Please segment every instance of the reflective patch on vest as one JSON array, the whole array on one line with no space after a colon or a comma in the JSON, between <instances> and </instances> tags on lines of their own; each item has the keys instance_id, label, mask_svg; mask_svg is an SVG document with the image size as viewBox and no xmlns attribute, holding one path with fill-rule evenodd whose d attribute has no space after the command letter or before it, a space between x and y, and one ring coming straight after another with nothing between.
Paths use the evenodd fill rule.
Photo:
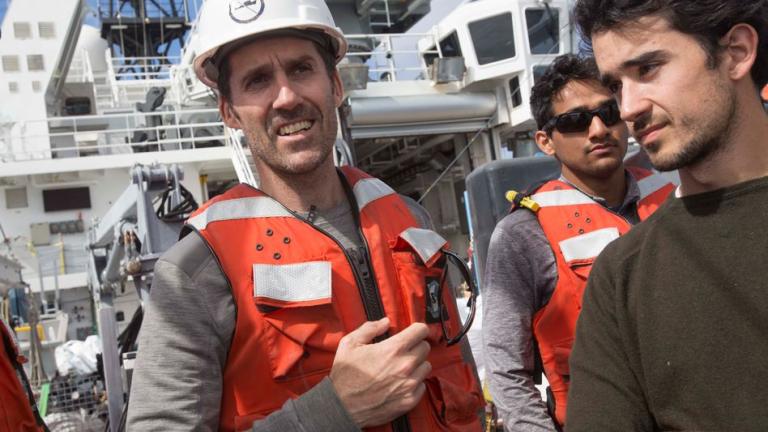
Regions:
<instances>
[{"instance_id":1,"label":"reflective patch on vest","mask_svg":"<svg viewBox=\"0 0 768 432\"><path fill-rule=\"evenodd\" d=\"M448 242L437 233L431 230L413 227L405 230L398 237L410 245L413 250L417 253L425 265L431 266L435 257Z\"/></svg>"},{"instance_id":2,"label":"reflective patch on vest","mask_svg":"<svg viewBox=\"0 0 768 432\"><path fill-rule=\"evenodd\" d=\"M278 307L295 307L310 306L331 303L331 263L327 261L310 262L280 265L262 264L253 264L253 295L258 303Z\"/></svg>"},{"instance_id":3,"label":"reflective patch on vest","mask_svg":"<svg viewBox=\"0 0 768 432\"><path fill-rule=\"evenodd\" d=\"M187 224L194 226L196 229L201 230L206 228L208 224L218 221L253 218L276 217L294 217L291 213L276 201L268 197L253 197L228 200L217 202L211 205L201 213L188 219Z\"/></svg>"},{"instance_id":4,"label":"reflective patch on vest","mask_svg":"<svg viewBox=\"0 0 768 432\"><path fill-rule=\"evenodd\" d=\"M559 243L560 249L566 262L589 259L596 257L609 243L620 236L618 229L614 227L610 227L594 231L564 240Z\"/></svg>"},{"instance_id":5,"label":"reflective patch on vest","mask_svg":"<svg viewBox=\"0 0 768 432\"><path fill-rule=\"evenodd\" d=\"M573 205L597 204L590 197L577 190L568 189L570 190L559 190L543 192L532 195L530 198L542 207L568 206Z\"/></svg>"},{"instance_id":6,"label":"reflective patch on vest","mask_svg":"<svg viewBox=\"0 0 768 432\"><path fill-rule=\"evenodd\" d=\"M382 181L376 178L367 178L359 181L354 186L353 190L358 206L359 210L361 210L371 202L389 195L395 194L395 191L392 189Z\"/></svg>"},{"instance_id":7,"label":"reflective patch on vest","mask_svg":"<svg viewBox=\"0 0 768 432\"><path fill-rule=\"evenodd\" d=\"M654 174L646 177L638 181L637 182L640 193L640 198L641 200L645 198L669 184L670 183L666 179L659 175Z\"/></svg>"}]
</instances>

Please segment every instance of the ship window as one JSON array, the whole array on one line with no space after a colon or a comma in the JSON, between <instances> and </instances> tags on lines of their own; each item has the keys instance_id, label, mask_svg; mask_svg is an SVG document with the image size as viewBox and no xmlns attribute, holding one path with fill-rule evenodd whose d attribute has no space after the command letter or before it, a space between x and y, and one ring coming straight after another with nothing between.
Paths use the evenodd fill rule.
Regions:
<instances>
[{"instance_id":1,"label":"ship window","mask_svg":"<svg viewBox=\"0 0 768 432\"><path fill-rule=\"evenodd\" d=\"M54 22L38 22L38 30L40 38L50 39L55 38L55 26Z\"/></svg>"},{"instance_id":2,"label":"ship window","mask_svg":"<svg viewBox=\"0 0 768 432\"><path fill-rule=\"evenodd\" d=\"M20 69L18 56L12 55L3 55L2 58L2 64L4 72L18 72Z\"/></svg>"},{"instance_id":3,"label":"ship window","mask_svg":"<svg viewBox=\"0 0 768 432\"><path fill-rule=\"evenodd\" d=\"M468 25L470 33L476 53L478 64L483 65L506 59L513 58L516 54L512 22L512 14L508 12L473 22Z\"/></svg>"},{"instance_id":4,"label":"ship window","mask_svg":"<svg viewBox=\"0 0 768 432\"><path fill-rule=\"evenodd\" d=\"M28 201L27 196L26 187L22 187L18 188L10 188L5 190L6 209L10 209L24 208L28 207Z\"/></svg>"},{"instance_id":5,"label":"ship window","mask_svg":"<svg viewBox=\"0 0 768 432\"><path fill-rule=\"evenodd\" d=\"M79 209L86 209L91 208L90 192L88 187L79 187L77 188L55 189L43 190L43 196L44 212Z\"/></svg>"},{"instance_id":6,"label":"ship window","mask_svg":"<svg viewBox=\"0 0 768 432\"><path fill-rule=\"evenodd\" d=\"M443 57L462 57L462 53L457 34L455 31L443 38L439 43L440 51ZM434 59L439 57L437 52L425 54L423 57L427 66L432 65ZM431 47L428 51L435 51L435 47Z\"/></svg>"},{"instance_id":7,"label":"ship window","mask_svg":"<svg viewBox=\"0 0 768 432\"><path fill-rule=\"evenodd\" d=\"M41 90L41 82L36 80L32 81L32 88L34 92L40 92Z\"/></svg>"},{"instance_id":8,"label":"ship window","mask_svg":"<svg viewBox=\"0 0 768 432\"><path fill-rule=\"evenodd\" d=\"M12 81L8 83L8 85L9 91L12 93L18 93L19 88L17 82Z\"/></svg>"},{"instance_id":9,"label":"ship window","mask_svg":"<svg viewBox=\"0 0 768 432\"><path fill-rule=\"evenodd\" d=\"M14 34L16 39L30 39L32 36L30 23L26 22L14 22L13 25Z\"/></svg>"},{"instance_id":10,"label":"ship window","mask_svg":"<svg viewBox=\"0 0 768 432\"><path fill-rule=\"evenodd\" d=\"M34 55L27 55L27 66L29 71L44 71L44 59L42 55L36 54Z\"/></svg>"},{"instance_id":11,"label":"ship window","mask_svg":"<svg viewBox=\"0 0 768 432\"><path fill-rule=\"evenodd\" d=\"M538 80L546 71L549 66L550 65L537 65L532 68L534 83L535 84Z\"/></svg>"},{"instance_id":12,"label":"ship window","mask_svg":"<svg viewBox=\"0 0 768 432\"><path fill-rule=\"evenodd\" d=\"M528 35L530 49L532 54L555 54L559 53L559 9L551 8L546 9L527 9L525 13Z\"/></svg>"},{"instance_id":13,"label":"ship window","mask_svg":"<svg viewBox=\"0 0 768 432\"><path fill-rule=\"evenodd\" d=\"M511 79L509 83L510 89L511 99L513 107L517 107L522 105L522 98L519 78L520 77L516 76Z\"/></svg>"}]
</instances>

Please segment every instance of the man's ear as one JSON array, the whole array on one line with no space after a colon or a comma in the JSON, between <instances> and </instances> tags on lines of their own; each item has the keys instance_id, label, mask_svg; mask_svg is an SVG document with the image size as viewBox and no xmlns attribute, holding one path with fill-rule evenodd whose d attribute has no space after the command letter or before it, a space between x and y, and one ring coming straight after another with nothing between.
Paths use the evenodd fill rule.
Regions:
<instances>
[{"instance_id":1,"label":"man's ear","mask_svg":"<svg viewBox=\"0 0 768 432\"><path fill-rule=\"evenodd\" d=\"M757 32L751 25L744 23L740 23L733 26L729 32L721 38L720 43L725 49L723 61L727 63L727 71L730 78L735 81L743 79L745 77L750 77L751 70L756 60L759 38Z\"/></svg>"},{"instance_id":2,"label":"man's ear","mask_svg":"<svg viewBox=\"0 0 768 432\"><path fill-rule=\"evenodd\" d=\"M223 96L219 94L218 102L218 106L222 120L226 126L235 129L242 129L239 117L235 111L231 103Z\"/></svg>"},{"instance_id":3,"label":"man's ear","mask_svg":"<svg viewBox=\"0 0 768 432\"><path fill-rule=\"evenodd\" d=\"M340 106L343 101L344 97L344 92L343 85L341 80L340 75L337 69L334 69L334 72L331 78L332 84L332 89L334 97L334 102L336 109Z\"/></svg>"},{"instance_id":4,"label":"man's ear","mask_svg":"<svg viewBox=\"0 0 768 432\"><path fill-rule=\"evenodd\" d=\"M546 132L542 130L537 130L534 135L534 139L537 145L541 151L547 155L552 156L556 153L550 136Z\"/></svg>"}]
</instances>

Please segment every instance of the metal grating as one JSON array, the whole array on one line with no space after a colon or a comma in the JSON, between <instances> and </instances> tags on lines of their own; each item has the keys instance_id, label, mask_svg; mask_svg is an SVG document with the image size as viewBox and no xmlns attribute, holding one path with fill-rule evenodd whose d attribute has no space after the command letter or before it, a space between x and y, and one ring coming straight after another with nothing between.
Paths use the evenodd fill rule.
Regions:
<instances>
[{"instance_id":1,"label":"metal grating","mask_svg":"<svg viewBox=\"0 0 768 432\"><path fill-rule=\"evenodd\" d=\"M47 386L47 391L43 390L47 385L42 386L38 405L45 414L44 419L51 430L55 432L70 432L103 431L107 414L105 383L97 373L86 375L57 376Z\"/></svg>"},{"instance_id":2,"label":"metal grating","mask_svg":"<svg viewBox=\"0 0 768 432\"><path fill-rule=\"evenodd\" d=\"M16 39L30 39L32 36L31 27L30 23L26 22L13 22L14 35Z\"/></svg>"},{"instance_id":3,"label":"metal grating","mask_svg":"<svg viewBox=\"0 0 768 432\"><path fill-rule=\"evenodd\" d=\"M24 186L22 187L5 189L6 208L9 209L25 208L28 207L28 201L26 187Z\"/></svg>"},{"instance_id":4,"label":"metal grating","mask_svg":"<svg viewBox=\"0 0 768 432\"><path fill-rule=\"evenodd\" d=\"M55 38L55 22L38 22L38 30L40 38L51 39Z\"/></svg>"},{"instance_id":5,"label":"metal grating","mask_svg":"<svg viewBox=\"0 0 768 432\"><path fill-rule=\"evenodd\" d=\"M4 72L18 72L20 69L19 58L15 55L2 55L2 66Z\"/></svg>"},{"instance_id":6,"label":"metal grating","mask_svg":"<svg viewBox=\"0 0 768 432\"><path fill-rule=\"evenodd\" d=\"M18 84L18 82L12 81L10 82L8 82L8 88L10 93L18 93L19 89Z\"/></svg>"},{"instance_id":7,"label":"metal grating","mask_svg":"<svg viewBox=\"0 0 768 432\"><path fill-rule=\"evenodd\" d=\"M44 59L43 55L34 54L32 55L27 55L27 63L28 71L44 71Z\"/></svg>"}]
</instances>

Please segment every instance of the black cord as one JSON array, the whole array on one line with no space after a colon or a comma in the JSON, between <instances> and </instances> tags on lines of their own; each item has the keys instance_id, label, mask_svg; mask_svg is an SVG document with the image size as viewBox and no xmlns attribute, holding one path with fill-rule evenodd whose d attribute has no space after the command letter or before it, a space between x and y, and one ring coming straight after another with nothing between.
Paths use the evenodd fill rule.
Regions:
<instances>
[{"instance_id":1,"label":"black cord","mask_svg":"<svg viewBox=\"0 0 768 432\"><path fill-rule=\"evenodd\" d=\"M161 220L167 222L182 222L188 218L189 214L198 209L198 205L192 194L185 188L179 184L182 200L178 205L171 207L171 197L174 191L173 186L169 186L159 197L159 204L156 210L156 216Z\"/></svg>"}]
</instances>

